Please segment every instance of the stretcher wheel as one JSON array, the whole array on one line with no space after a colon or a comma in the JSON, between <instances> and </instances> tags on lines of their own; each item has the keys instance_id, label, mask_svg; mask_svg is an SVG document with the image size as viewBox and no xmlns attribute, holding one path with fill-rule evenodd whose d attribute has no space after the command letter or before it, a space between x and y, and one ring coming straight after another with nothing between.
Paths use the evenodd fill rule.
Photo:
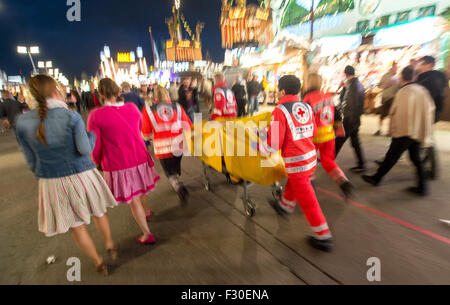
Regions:
<instances>
[{"instance_id":1,"label":"stretcher wheel","mask_svg":"<svg viewBox=\"0 0 450 305\"><path fill-rule=\"evenodd\" d=\"M211 184L208 180L208 182L205 182L204 185L206 191L211 191Z\"/></svg>"},{"instance_id":2,"label":"stretcher wheel","mask_svg":"<svg viewBox=\"0 0 450 305\"><path fill-rule=\"evenodd\" d=\"M244 204L244 208L246 216L249 217L253 217L256 211L256 207L254 203L250 200L243 200Z\"/></svg>"},{"instance_id":3,"label":"stretcher wheel","mask_svg":"<svg viewBox=\"0 0 450 305\"><path fill-rule=\"evenodd\" d=\"M279 200L281 197L283 193L283 187L277 182L276 184L272 185L272 194L275 200Z\"/></svg>"}]
</instances>

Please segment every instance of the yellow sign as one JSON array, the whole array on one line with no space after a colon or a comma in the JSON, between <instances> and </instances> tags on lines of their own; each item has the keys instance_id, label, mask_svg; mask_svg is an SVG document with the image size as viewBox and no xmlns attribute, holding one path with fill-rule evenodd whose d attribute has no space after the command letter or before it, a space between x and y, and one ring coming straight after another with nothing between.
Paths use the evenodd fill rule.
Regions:
<instances>
[{"instance_id":1,"label":"yellow sign","mask_svg":"<svg viewBox=\"0 0 450 305\"><path fill-rule=\"evenodd\" d=\"M189 40L185 40L183 41L179 41L178 47L185 48L189 48L190 46L190 42Z\"/></svg>"},{"instance_id":2,"label":"yellow sign","mask_svg":"<svg viewBox=\"0 0 450 305\"><path fill-rule=\"evenodd\" d=\"M133 62L132 57L130 52L126 52L128 53L118 53L117 56L117 62L122 63L126 63Z\"/></svg>"},{"instance_id":3,"label":"yellow sign","mask_svg":"<svg viewBox=\"0 0 450 305\"><path fill-rule=\"evenodd\" d=\"M256 16L256 18L262 20L267 21L269 17L269 10L259 9L257 9Z\"/></svg>"},{"instance_id":4,"label":"yellow sign","mask_svg":"<svg viewBox=\"0 0 450 305\"><path fill-rule=\"evenodd\" d=\"M173 42L174 41L170 40L166 42L166 47L168 48L172 48L173 46Z\"/></svg>"}]
</instances>

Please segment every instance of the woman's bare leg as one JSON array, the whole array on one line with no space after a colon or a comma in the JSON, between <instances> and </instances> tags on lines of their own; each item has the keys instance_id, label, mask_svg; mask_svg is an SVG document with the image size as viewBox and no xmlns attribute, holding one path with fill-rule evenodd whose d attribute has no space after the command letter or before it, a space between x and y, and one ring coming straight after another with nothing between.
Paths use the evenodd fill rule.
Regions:
<instances>
[{"instance_id":1,"label":"woman's bare leg","mask_svg":"<svg viewBox=\"0 0 450 305\"><path fill-rule=\"evenodd\" d=\"M80 226L75 228L71 228L71 232L76 244L89 258L93 260L95 266L99 266L103 261L103 260L98 254L95 246L87 230L86 225L85 225Z\"/></svg>"},{"instance_id":2,"label":"woman's bare leg","mask_svg":"<svg viewBox=\"0 0 450 305\"><path fill-rule=\"evenodd\" d=\"M147 239L150 233L150 228L149 230L148 224L146 220L146 214L141 202L140 198L134 198L131 203L130 206L133 215L137 223L141 229L143 233L142 240L143 240Z\"/></svg>"},{"instance_id":3,"label":"woman's bare leg","mask_svg":"<svg viewBox=\"0 0 450 305\"><path fill-rule=\"evenodd\" d=\"M105 214L104 216L100 217L93 217L97 230L100 232L105 243L107 249L113 249L115 245L112 239L109 221L107 215Z\"/></svg>"}]
</instances>

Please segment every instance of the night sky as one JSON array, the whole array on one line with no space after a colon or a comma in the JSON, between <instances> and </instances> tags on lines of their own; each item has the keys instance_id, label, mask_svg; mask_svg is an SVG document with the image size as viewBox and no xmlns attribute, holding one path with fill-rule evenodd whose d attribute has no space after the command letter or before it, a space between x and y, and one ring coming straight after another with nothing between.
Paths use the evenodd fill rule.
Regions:
<instances>
[{"instance_id":1,"label":"night sky","mask_svg":"<svg viewBox=\"0 0 450 305\"><path fill-rule=\"evenodd\" d=\"M18 75L22 69L23 74L28 76L32 68L28 55L17 54L16 50L18 45L30 46L35 45L40 47L40 54L34 57L36 65L38 60L53 60L53 66L58 68L68 77L80 76L83 71L89 75L96 73L100 60L99 54L105 44L109 44L113 57L118 52L136 51L138 45L143 47L145 56L149 65L153 60L149 36L148 27L152 26L153 36L158 45L170 37L168 31L165 18L170 16L174 0L81 0L81 22L69 22L66 18L68 7L65 0L0 0L0 70L4 70L9 75ZM213 60L223 62L224 51L221 47L221 37L219 23L221 0L182 0L182 10L191 28L195 32L196 21L201 21L206 24L201 36L203 44L203 57L209 51ZM254 0L247 3L258 3Z\"/></svg>"}]
</instances>

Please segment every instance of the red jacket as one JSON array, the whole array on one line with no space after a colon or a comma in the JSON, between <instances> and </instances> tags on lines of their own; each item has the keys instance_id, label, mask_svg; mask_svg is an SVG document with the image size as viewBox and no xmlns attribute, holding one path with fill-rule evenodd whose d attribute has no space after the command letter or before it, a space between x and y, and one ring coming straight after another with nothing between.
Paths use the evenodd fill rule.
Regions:
<instances>
[{"instance_id":1,"label":"red jacket","mask_svg":"<svg viewBox=\"0 0 450 305\"><path fill-rule=\"evenodd\" d=\"M171 103L159 103L151 107L145 106L142 113L143 119L143 123L142 132L145 138L151 138L152 134L154 135L153 143L156 159L164 159L173 157L175 152L178 155L182 155L183 148L183 129L192 129L192 124L182 107L178 104L175 105Z\"/></svg>"},{"instance_id":2,"label":"red jacket","mask_svg":"<svg viewBox=\"0 0 450 305\"><path fill-rule=\"evenodd\" d=\"M214 110L211 116L211 120L218 118L237 118L237 106L236 101L234 95L232 91L226 87L226 82L218 84L213 88L214 96Z\"/></svg>"},{"instance_id":3,"label":"red jacket","mask_svg":"<svg viewBox=\"0 0 450 305\"><path fill-rule=\"evenodd\" d=\"M315 121L317 128L317 132L314 138L314 143L318 144L330 141L335 139L335 134L333 126L334 124L334 120L335 108L332 96L331 94L326 94L322 92L318 91L312 91L305 96L303 101L311 106L313 110L315 117Z\"/></svg>"},{"instance_id":4,"label":"red jacket","mask_svg":"<svg viewBox=\"0 0 450 305\"><path fill-rule=\"evenodd\" d=\"M271 124L268 131L267 144L272 152L277 151L281 149L287 173L289 177L302 176L311 176L314 172L316 167L317 161L316 149L313 140L316 128L312 109L308 104L301 102L297 95L287 95L282 98L273 112Z\"/></svg>"}]
</instances>

